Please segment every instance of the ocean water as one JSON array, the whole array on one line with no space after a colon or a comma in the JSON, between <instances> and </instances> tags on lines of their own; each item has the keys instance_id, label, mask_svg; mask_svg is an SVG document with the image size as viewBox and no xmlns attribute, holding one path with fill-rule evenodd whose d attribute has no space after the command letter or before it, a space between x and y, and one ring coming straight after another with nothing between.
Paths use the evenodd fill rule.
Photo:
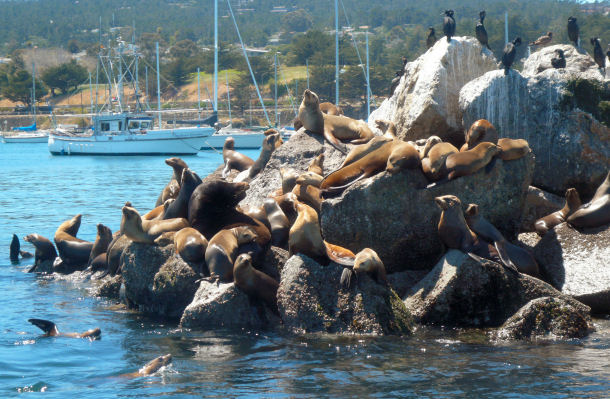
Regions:
<instances>
[{"instance_id":1,"label":"ocean water","mask_svg":"<svg viewBox=\"0 0 610 399\"><path fill-rule=\"evenodd\" d=\"M21 239L34 231L50 239L60 223L78 213L84 214L79 237L93 241L97 223L104 223L114 231L119 228L122 204L129 200L140 211L148 211L171 175L171 170L160 157L52 157L44 144L0 144L0 382L0 397L15 397L24 394L63 398L162 397L405 397L440 398L452 397L549 398L610 398L610 320L596 320L597 331L585 339L542 343L491 342L483 331L419 328L413 337L376 337L292 336L276 331L182 331L176 325L128 311L109 301L90 296L88 283L61 280L24 273L31 261L25 260L15 265L9 261L9 245L13 232L20 237L23 249L34 252L33 247ZM102 339L41 338L41 331L27 322L28 317L53 320L63 332L83 331L97 326L102 330ZM166 353L173 354L173 364L148 377L126 378L120 374L135 372L151 359ZM222 163L222 156L212 151L183 159L202 177ZM246 151L254 159L259 151Z\"/></svg>"}]
</instances>

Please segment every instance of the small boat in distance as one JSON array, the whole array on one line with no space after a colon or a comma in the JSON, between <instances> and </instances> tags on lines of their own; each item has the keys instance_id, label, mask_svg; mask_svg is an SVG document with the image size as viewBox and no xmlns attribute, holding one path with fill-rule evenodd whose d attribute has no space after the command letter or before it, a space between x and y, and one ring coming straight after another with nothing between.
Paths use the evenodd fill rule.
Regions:
<instances>
[{"instance_id":1,"label":"small boat in distance","mask_svg":"<svg viewBox=\"0 0 610 399\"><path fill-rule=\"evenodd\" d=\"M49 134L49 130L39 130L36 128L36 124L35 122L32 126L19 127L13 128L13 132L2 132L2 142L7 144L12 143L46 143L48 139Z\"/></svg>"},{"instance_id":2,"label":"small boat in distance","mask_svg":"<svg viewBox=\"0 0 610 399\"><path fill-rule=\"evenodd\" d=\"M257 149L261 147L265 136L263 132L267 129L264 127L238 128L233 128L230 124L228 126L215 130L214 134L207 138L203 147L202 150L215 149L222 149L224 145L225 140L230 137L234 139L235 144L234 149Z\"/></svg>"}]
</instances>

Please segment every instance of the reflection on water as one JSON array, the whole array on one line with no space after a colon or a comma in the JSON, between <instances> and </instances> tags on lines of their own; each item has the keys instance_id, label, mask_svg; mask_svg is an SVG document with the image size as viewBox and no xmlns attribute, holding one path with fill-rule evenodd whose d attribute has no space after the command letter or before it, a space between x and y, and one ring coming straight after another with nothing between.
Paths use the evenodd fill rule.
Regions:
<instances>
[{"instance_id":1,"label":"reflection on water","mask_svg":"<svg viewBox=\"0 0 610 399\"><path fill-rule=\"evenodd\" d=\"M371 337L291 336L271 331L182 331L175 325L144 317L107 301L90 297L86 284L39 277L25 273L27 262L12 266L8 259L8 247L13 231L21 237L34 231L51 239L58 224L77 213L84 213L80 237L94 240L97 223L101 222L116 230L120 223L120 207L128 199L142 212L152 207L160 190L170 178L172 170L163 163L163 157L96 158L92 157L50 157L44 145L0 145L0 166L4 178L0 180L0 285L3 309L0 321L0 397L16 396L23 392L43 392L61 397L95 398L104 397L149 397L163 395L179 397L235 397L239 396L290 397L487 397L607 397L610 390L610 320L598 320L596 333L586 339L553 343L495 343L489 341L484 331L442 331L421 327L413 337ZM55 321L61 331L82 331L96 327L103 329L100 341L64 338L41 338L42 332L26 321L33 317ZM136 371L153 358L166 353L173 354L173 363L151 376L131 379L118 376ZM184 159L199 175L205 175L221 163L221 157L213 152ZM33 247L22 241L23 249L33 252ZM255 158L258 151L249 151L248 155Z\"/></svg>"}]
</instances>

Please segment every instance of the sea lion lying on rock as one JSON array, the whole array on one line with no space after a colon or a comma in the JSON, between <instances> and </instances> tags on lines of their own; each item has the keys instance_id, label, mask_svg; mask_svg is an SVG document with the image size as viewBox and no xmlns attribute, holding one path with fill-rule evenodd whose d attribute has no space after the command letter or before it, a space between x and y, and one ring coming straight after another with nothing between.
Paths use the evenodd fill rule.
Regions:
<instances>
[{"instance_id":1,"label":"sea lion lying on rock","mask_svg":"<svg viewBox=\"0 0 610 399\"><path fill-rule=\"evenodd\" d=\"M589 228L598 227L610 223L610 171L604 181L597 189L592 199L588 203L583 205L573 213L567 217L567 222L571 225L578 228Z\"/></svg>"},{"instance_id":2,"label":"sea lion lying on rock","mask_svg":"<svg viewBox=\"0 0 610 399\"><path fill-rule=\"evenodd\" d=\"M72 218L62 223L55 232L54 238L61 260L67 264L78 265L86 265L88 261L93 247L93 243L76 238L76 235L80 227L82 215L78 214Z\"/></svg>"},{"instance_id":3,"label":"sea lion lying on rock","mask_svg":"<svg viewBox=\"0 0 610 399\"><path fill-rule=\"evenodd\" d=\"M484 119L481 119L474 122L471 126L466 134L465 139L465 143L459 151L465 151L470 150L474 148L482 142L489 142L493 144L498 144L498 134L494 126L488 121Z\"/></svg>"},{"instance_id":4,"label":"sea lion lying on rock","mask_svg":"<svg viewBox=\"0 0 610 399\"><path fill-rule=\"evenodd\" d=\"M279 287L279 283L268 275L256 269L252 265L252 259L250 255L246 254L239 255L234 264L233 273L235 285L249 296L263 300L268 307L276 314L279 315L277 304L277 291Z\"/></svg>"},{"instance_id":5,"label":"sea lion lying on rock","mask_svg":"<svg viewBox=\"0 0 610 399\"><path fill-rule=\"evenodd\" d=\"M222 172L222 177L225 178L227 177L232 169L235 169L241 172L249 168L254 164L254 160L245 155L238 152L234 150L235 143L233 137L228 137L225 141L223 148L223 159L225 166Z\"/></svg>"},{"instance_id":6,"label":"sea lion lying on rock","mask_svg":"<svg viewBox=\"0 0 610 399\"><path fill-rule=\"evenodd\" d=\"M233 282L233 270L234 262L237 256L239 246L245 244L252 242L256 239L256 233L249 227L241 226L230 229L225 229L220 231L212 237L205 252L205 260L209 270L211 278L219 280L222 282Z\"/></svg>"},{"instance_id":7,"label":"sea lion lying on rock","mask_svg":"<svg viewBox=\"0 0 610 399\"><path fill-rule=\"evenodd\" d=\"M575 188L567 188L565 196L565 203L563 208L535 221L535 230L539 236L543 236L550 230L561 223L565 222L567 218L575 212L581 205L581 201L578 193Z\"/></svg>"},{"instance_id":8,"label":"sea lion lying on rock","mask_svg":"<svg viewBox=\"0 0 610 399\"><path fill-rule=\"evenodd\" d=\"M446 162L446 166L449 180L462 176L473 174L488 164L496 154L500 153L500 148L495 144L487 142L482 142L475 146L473 149L448 155Z\"/></svg>"},{"instance_id":9,"label":"sea lion lying on rock","mask_svg":"<svg viewBox=\"0 0 610 399\"><path fill-rule=\"evenodd\" d=\"M424 174L429 181L436 181L441 179L447 175L446 159L451 155L459 152L457 148L450 143L446 142L441 142L434 145L426 152L424 148L424 158L422 158L422 170ZM435 141L430 141L431 143Z\"/></svg>"},{"instance_id":10,"label":"sea lion lying on rock","mask_svg":"<svg viewBox=\"0 0 610 399\"><path fill-rule=\"evenodd\" d=\"M149 244L154 244L155 240L164 233L169 232L175 232L189 226L188 220L182 218L178 218L163 220L153 220L147 221L142 219L138 212L135 208L124 206L122 209L123 217L121 223L121 230L125 236L134 242Z\"/></svg>"}]
</instances>

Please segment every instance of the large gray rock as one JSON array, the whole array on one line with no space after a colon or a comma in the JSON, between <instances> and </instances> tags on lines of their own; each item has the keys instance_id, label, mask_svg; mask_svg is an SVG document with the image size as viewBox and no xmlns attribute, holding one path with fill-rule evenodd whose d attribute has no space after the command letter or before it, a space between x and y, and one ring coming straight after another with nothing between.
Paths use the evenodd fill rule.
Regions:
<instances>
[{"instance_id":1,"label":"large gray rock","mask_svg":"<svg viewBox=\"0 0 610 399\"><path fill-rule=\"evenodd\" d=\"M370 247L377 252L389 273L410 269L430 269L443 254L443 248L437 229L441 211L434 201L434 197L450 194L458 196L465 208L468 203L477 203L484 217L496 226L509 239L515 238L519 230L526 193L531 180L534 167L534 158L531 153L522 158L511 161L494 160L489 171L484 168L474 174L427 187L428 183L420 170L408 170L392 176L387 171L356 183L345 191L341 197L323 201L320 218L323 236L328 242L346 247L355 252Z\"/></svg>"},{"instance_id":2,"label":"large gray rock","mask_svg":"<svg viewBox=\"0 0 610 399\"><path fill-rule=\"evenodd\" d=\"M121 262L122 273L126 296L127 300L135 305L142 312L170 318L180 318L186 306L190 303L197 289L196 281L200 276L175 253L173 244L162 246L132 243L123 251Z\"/></svg>"},{"instance_id":3,"label":"large gray rock","mask_svg":"<svg viewBox=\"0 0 610 399\"><path fill-rule=\"evenodd\" d=\"M185 309L180 322L181 327L201 329L230 328L250 328L259 329L279 324L279 319L261 303L252 300L233 283L217 284L203 280L192 301Z\"/></svg>"},{"instance_id":4,"label":"large gray rock","mask_svg":"<svg viewBox=\"0 0 610 399\"><path fill-rule=\"evenodd\" d=\"M580 338L584 337L594 330L590 317L580 309L560 298L542 297L530 301L504 323L499 331L494 334L498 339L519 339L526 340L549 339L561 339Z\"/></svg>"},{"instance_id":5,"label":"large gray rock","mask_svg":"<svg viewBox=\"0 0 610 399\"><path fill-rule=\"evenodd\" d=\"M549 283L564 293L572 296L591 307L593 313L610 314L610 225L581 232L573 228L566 223L562 223L546 234L534 247L533 252L543 274Z\"/></svg>"},{"instance_id":6,"label":"large gray rock","mask_svg":"<svg viewBox=\"0 0 610 399\"><path fill-rule=\"evenodd\" d=\"M541 48L530 55L526 60L523 65L522 75L530 77L535 76L549 69L554 69L551 63L551 59L555 57L555 50L559 49L563 50L566 61L566 67L557 70L559 73L589 79L603 80L604 78L593 58L584 50L577 50L572 44L559 44Z\"/></svg>"},{"instance_id":7,"label":"large gray rock","mask_svg":"<svg viewBox=\"0 0 610 399\"><path fill-rule=\"evenodd\" d=\"M405 270L407 271L392 273L387 275L388 282L392 288L397 294L401 298L405 296L408 291L420 281L428 274L428 270Z\"/></svg>"},{"instance_id":8,"label":"large gray rock","mask_svg":"<svg viewBox=\"0 0 610 399\"><path fill-rule=\"evenodd\" d=\"M415 319L424 324L455 326L498 327L530 300L545 296L561 298L586 314L590 308L563 294L541 280L522 274L518 274L494 262L482 259L476 259L458 250L450 250L446 254L426 277L411 289L404 302Z\"/></svg>"},{"instance_id":9,"label":"large gray rock","mask_svg":"<svg viewBox=\"0 0 610 399\"><path fill-rule=\"evenodd\" d=\"M375 119L386 119L395 123L400 137L410 141L435 135L439 136L445 141L463 144L464 136L458 100L460 90L465 84L489 71L497 69L497 62L492 53L472 37L453 37L450 43L445 40L438 40L434 46L416 60L407 64L399 84L391 97L383 102L380 107L371 114L369 121L371 128L375 130Z\"/></svg>"},{"instance_id":10,"label":"large gray rock","mask_svg":"<svg viewBox=\"0 0 610 399\"><path fill-rule=\"evenodd\" d=\"M350 290L340 288L340 279L343 268L333 263L327 266L322 266L313 260L303 255L294 255L288 261L282 271L281 280L278 292L278 307L285 327L295 333L309 333L318 332L342 334L396 334L403 335L410 334L413 329L412 319L399 297L386 285L375 282L367 275L360 275L357 282Z\"/></svg>"},{"instance_id":11,"label":"large gray rock","mask_svg":"<svg viewBox=\"0 0 610 399\"><path fill-rule=\"evenodd\" d=\"M558 195L564 195L566 188L575 187L583 197L590 196L607 175L607 166L610 161L610 129L599 122L589 114L576 108L571 110L561 106L570 74L553 69L547 70L533 77L525 77L512 69L507 77L501 70L489 72L465 85L461 90L459 102L462 113L464 126L468 126L475 121L482 118L489 120L496 128L500 137L527 140L536 157L536 170L534 176L533 185Z\"/></svg>"}]
</instances>

